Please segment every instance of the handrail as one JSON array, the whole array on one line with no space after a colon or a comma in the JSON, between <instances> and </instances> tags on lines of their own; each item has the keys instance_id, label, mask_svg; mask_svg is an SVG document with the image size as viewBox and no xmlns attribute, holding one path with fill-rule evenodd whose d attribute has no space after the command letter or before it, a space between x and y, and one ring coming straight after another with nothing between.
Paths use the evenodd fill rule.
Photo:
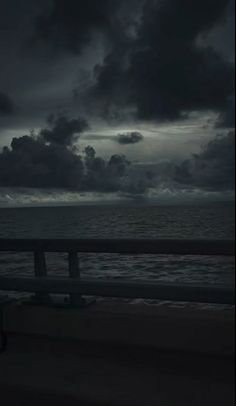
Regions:
<instances>
[{"instance_id":1,"label":"handrail","mask_svg":"<svg viewBox=\"0 0 236 406\"><path fill-rule=\"evenodd\" d=\"M136 298L170 301L191 302L208 303L234 305L235 301L235 292L233 288L224 288L219 286L207 287L188 285L155 283L146 281L123 281L123 282L99 280L80 280L76 279L56 278L16 278L0 277L0 287L4 290L10 290L22 292L35 292L39 294L45 293L60 294L80 295L108 297L125 298L133 299Z\"/></svg>"},{"instance_id":2,"label":"handrail","mask_svg":"<svg viewBox=\"0 0 236 406\"><path fill-rule=\"evenodd\" d=\"M228 304L233 305L235 301L234 289L225 289L221 287L205 287L199 286L152 283L147 281L139 282L96 281L80 280L80 269L78 253L87 253L132 254L143 255L147 254L164 255L194 255L235 256L235 246L234 241L206 240L127 240L59 240L55 239L47 240L36 240L0 239L0 252L33 252L34 258L35 278L24 278L0 277L0 290L27 292L34 292L38 303L49 303L51 294L69 294L71 305L81 305L81 295L128 298L139 298L163 300ZM47 278L46 252L67 252L69 256L69 279L61 278L51 279Z\"/></svg>"},{"instance_id":3,"label":"handrail","mask_svg":"<svg viewBox=\"0 0 236 406\"><path fill-rule=\"evenodd\" d=\"M231 240L188 240L184 239L180 240L160 239L101 239L81 239L75 240L65 239L44 239L46 240L34 239L27 240L23 239L0 239L0 252L33 252L37 251L46 252L68 252L75 251L79 253L104 253L133 254L178 255L199 255L230 256L234 256L235 252L235 243Z\"/></svg>"}]
</instances>

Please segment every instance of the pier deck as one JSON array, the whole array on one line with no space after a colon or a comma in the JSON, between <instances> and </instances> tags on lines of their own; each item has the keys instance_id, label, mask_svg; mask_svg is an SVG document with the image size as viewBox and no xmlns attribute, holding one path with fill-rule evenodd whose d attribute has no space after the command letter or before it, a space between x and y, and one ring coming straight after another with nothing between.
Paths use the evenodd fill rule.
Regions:
<instances>
[{"instance_id":1,"label":"pier deck","mask_svg":"<svg viewBox=\"0 0 236 406\"><path fill-rule=\"evenodd\" d=\"M8 339L6 350L0 356L0 389L3 406L56 405L106 406L110 405L119 406L234 406L234 311L167 309L153 306L131 305L116 305L111 303L97 305L81 310L45 308L41 307L12 305L5 307L3 326Z\"/></svg>"}]
</instances>

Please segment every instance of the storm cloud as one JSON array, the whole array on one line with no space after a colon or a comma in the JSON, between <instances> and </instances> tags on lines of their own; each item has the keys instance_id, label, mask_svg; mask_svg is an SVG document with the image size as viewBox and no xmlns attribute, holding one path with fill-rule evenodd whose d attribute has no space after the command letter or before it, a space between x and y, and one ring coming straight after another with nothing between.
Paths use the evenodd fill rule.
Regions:
<instances>
[{"instance_id":1,"label":"storm cloud","mask_svg":"<svg viewBox=\"0 0 236 406\"><path fill-rule=\"evenodd\" d=\"M62 145L54 144L47 145L39 139L32 136L27 135L19 138L14 138L11 144L11 148L4 148L0 156L0 186L43 188L62 188L75 189L79 188L83 174L83 166L81 158L75 155L69 150Z\"/></svg>"},{"instance_id":2,"label":"storm cloud","mask_svg":"<svg viewBox=\"0 0 236 406\"><path fill-rule=\"evenodd\" d=\"M93 93L93 97L98 100L105 116L111 115L113 110L125 111L131 109L139 120L175 120L185 117L191 112L196 111L212 110L221 114L228 108L229 101L234 91L234 67L232 63L227 61L211 47L199 45L198 39L212 29L223 18L229 2L225 0L208 0L204 1L194 0L166 0L162 1L148 0L145 4L143 14L136 35L132 42L114 44L114 49L105 59L103 63L95 68L96 83Z\"/></svg>"},{"instance_id":3,"label":"storm cloud","mask_svg":"<svg viewBox=\"0 0 236 406\"><path fill-rule=\"evenodd\" d=\"M91 43L94 38L95 34L99 33L104 34L106 38L111 38L119 33L115 28L117 24L116 19L117 11L120 9L122 0L66 0L54 0L51 7L45 9L45 11L37 17L35 31L34 40L50 44L52 48L58 50L63 49L75 53L81 53L82 50Z\"/></svg>"},{"instance_id":4,"label":"storm cloud","mask_svg":"<svg viewBox=\"0 0 236 406\"><path fill-rule=\"evenodd\" d=\"M106 52L103 62L96 65L94 69L94 77L95 83L85 99L88 109L93 111L109 120L123 119L128 115L144 121L155 120L169 121L183 118L196 111L213 111L222 115L227 114L234 90L234 64L203 39L226 20L233 0L131 0L127 1L113 0L86 0L54 0L51 6L37 17L35 31L35 37L46 45L50 44L54 49L79 54L101 35L101 43L105 44Z\"/></svg>"},{"instance_id":5,"label":"storm cloud","mask_svg":"<svg viewBox=\"0 0 236 406\"><path fill-rule=\"evenodd\" d=\"M218 136L205 146L200 154L195 154L192 159L184 161L176 170L176 174L175 179L178 183L192 186L193 188L195 186L211 190L235 190L235 132L231 131L226 135L220 135Z\"/></svg>"},{"instance_id":6,"label":"storm cloud","mask_svg":"<svg viewBox=\"0 0 236 406\"><path fill-rule=\"evenodd\" d=\"M0 24L4 33L0 38L0 145L9 145L0 152L0 186L42 188L52 188L108 192L119 191L136 194L144 194L148 189L157 187L163 182L183 187L225 191L233 189L234 154L235 100L235 70L233 56L234 0L40 0L24 0L1 0ZM223 133L199 151L200 146L214 136L218 132ZM57 113L50 116L45 127L43 119L51 112Z\"/></svg>"},{"instance_id":7,"label":"storm cloud","mask_svg":"<svg viewBox=\"0 0 236 406\"><path fill-rule=\"evenodd\" d=\"M3 115L10 115L14 113L14 104L10 97L6 94L0 91L0 116Z\"/></svg>"},{"instance_id":8,"label":"storm cloud","mask_svg":"<svg viewBox=\"0 0 236 406\"><path fill-rule=\"evenodd\" d=\"M219 135L204 147L200 153L195 155L178 166L173 162L168 162L152 166L146 165L132 165L124 155L114 154L107 159L97 156L96 150L91 146L87 146L84 151L80 151L80 146L74 137L74 131L78 132L78 125L82 119L72 121L64 116L56 119L52 117L50 122L54 123L52 137L46 136L48 129L41 130L38 134L33 133L12 140L11 147L4 147L0 156L0 187L22 187L48 189L63 189L79 191L110 192L121 192L136 195L144 195L151 188L156 188L165 183L192 188L196 187L213 191L234 190L235 182L235 132L230 132L226 135ZM70 131L64 131L64 141L59 127L59 133L56 137L56 123L61 120L69 125Z\"/></svg>"},{"instance_id":9,"label":"storm cloud","mask_svg":"<svg viewBox=\"0 0 236 406\"><path fill-rule=\"evenodd\" d=\"M46 142L48 142L52 144L56 144L66 146L70 146L74 144L82 133L89 128L88 124L86 120L81 118L69 120L67 117L63 116L56 117L52 114L48 119L48 124L49 128L43 129L40 133L41 138Z\"/></svg>"},{"instance_id":10,"label":"storm cloud","mask_svg":"<svg viewBox=\"0 0 236 406\"><path fill-rule=\"evenodd\" d=\"M136 144L142 141L143 141L144 138L142 134L138 132L130 132L126 133L118 134L117 138L116 139L119 144L123 145Z\"/></svg>"},{"instance_id":11,"label":"storm cloud","mask_svg":"<svg viewBox=\"0 0 236 406\"><path fill-rule=\"evenodd\" d=\"M70 190L85 191L115 192L127 189L126 180L130 164L123 155L114 154L107 160L101 158L96 156L96 152L93 147L88 146L82 154L78 154L77 148L74 148L76 139L73 134L80 132L88 126L82 119L70 120L66 117L56 118L52 117L50 121L52 124L52 130L44 129L37 134L34 133L17 138L13 138L10 148L4 147L2 153L0 153L0 187L57 188L61 188Z\"/></svg>"},{"instance_id":12,"label":"storm cloud","mask_svg":"<svg viewBox=\"0 0 236 406\"><path fill-rule=\"evenodd\" d=\"M89 117L93 116L118 121L128 120L133 121L137 119L143 122L156 121L173 121L188 117L193 112L206 112L213 111L220 115L219 124L228 126L229 115L232 110L232 97L234 90L234 67L232 56L222 50L222 43L232 43L233 29L232 16L233 0L67 0L43 0L39 3L35 0L24 1L24 7L14 0L3 0L1 23L4 24L6 35L0 42L0 49L2 53L1 61L4 73L2 80L11 88L11 83L6 79L10 74L16 81L13 86L23 104L22 90L26 88L37 90L31 94L34 104L27 99L27 109L41 110L27 113L23 105L22 112L29 121L31 113L39 122L40 111L45 116L45 109L52 111L64 103L73 108L72 94L76 95ZM8 51L9 47L13 49L15 57L21 60L20 74L13 69L17 62ZM70 60L71 64L68 72L55 69L54 64L66 66L66 60ZM69 80L67 90L59 83L71 74L75 75L71 78L71 90ZM31 39L26 60L22 50ZM58 82L57 90L50 85L53 76ZM220 29L230 21L229 29L220 34ZM78 65L78 80L76 77L73 65ZM81 82L86 77L86 86L81 91ZM46 108L39 106L38 98ZM54 54L54 50L59 51L60 56ZM41 81L42 89L36 85ZM47 52L50 60L44 57Z\"/></svg>"},{"instance_id":13,"label":"storm cloud","mask_svg":"<svg viewBox=\"0 0 236 406\"><path fill-rule=\"evenodd\" d=\"M216 124L216 127L219 128L234 129L235 127L235 97L231 97L233 98L229 99L228 106L226 106L226 108L219 116L218 120Z\"/></svg>"}]
</instances>

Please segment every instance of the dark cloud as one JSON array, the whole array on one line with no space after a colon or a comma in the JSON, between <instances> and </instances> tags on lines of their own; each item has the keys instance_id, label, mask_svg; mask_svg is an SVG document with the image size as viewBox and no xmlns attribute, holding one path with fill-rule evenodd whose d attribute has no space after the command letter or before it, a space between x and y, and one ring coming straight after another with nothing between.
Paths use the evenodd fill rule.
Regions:
<instances>
[{"instance_id":1,"label":"dark cloud","mask_svg":"<svg viewBox=\"0 0 236 406\"><path fill-rule=\"evenodd\" d=\"M69 190L86 191L115 192L129 193L134 195L143 194L150 188L160 187L164 182L181 187L208 189L214 191L233 190L235 179L235 132L230 132L226 135L218 136L203 148L201 153L195 155L190 159L177 166L173 163L164 163L153 166L141 165L131 165L124 155L113 154L108 160L98 157L94 148L90 146L86 147L84 152L79 154L73 143L74 138L69 138L70 142L62 142L61 135L49 139L42 137L46 130L42 130L37 134L32 133L18 138L13 138L10 148L4 147L0 157L0 187L60 188ZM58 119L52 118L51 120L54 124ZM69 123L74 121L63 117Z\"/></svg>"},{"instance_id":2,"label":"dark cloud","mask_svg":"<svg viewBox=\"0 0 236 406\"><path fill-rule=\"evenodd\" d=\"M40 133L41 138L46 142L53 144L56 144L66 146L70 146L74 144L74 143L79 137L83 132L89 128L88 124L86 120L81 118L69 120L66 116L61 116L56 118L52 114L48 120L49 129L43 129Z\"/></svg>"},{"instance_id":3,"label":"dark cloud","mask_svg":"<svg viewBox=\"0 0 236 406\"><path fill-rule=\"evenodd\" d=\"M119 144L123 145L136 144L142 141L143 141L144 138L142 134L138 132L127 132L129 133L118 134L117 138L116 139Z\"/></svg>"},{"instance_id":4,"label":"dark cloud","mask_svg":"<svg viewBox=\"0 0 236 406\"><path fill-rule=\"evenodd\" d=\"M212 48L198 44L198 38L209 31L221 21L227 9L228 0L208 0L204 1L194 0L147 0L145 4L142 18L138 29L132 41L122 42L116 42L111 53L106 57L103 63L95 68L96 84L92 92L92 99L98 100L103 113L107 117L111 117L114 113L132 111L140 120L174 120L184 117L190 112L197 111L212 110L218 112L223 112L227 109L228 101L234 90L234 67L232 63L225 60Z\"/></svg>"},{"instance_id":5,"label":"dark cloud","mask_svg":"<svg viewBox=\"0 0 236 406\"><path fill-rule=\"evenodd\" d=\"M85 150L83 155L78 155L76 150L73 146L74 138L74 131L80 129L82 120L68 120L65 116L58 119L51 117L50 121L53 125L53 129L49 134L47 129L40 131L38 135L34 134L23 136L19 138L13 138L11 148L5 147L0 155L0 187L18 187L41 188L62 188L71 190L86 191L117 192L118 191L127 190L128 186L126 181L130 164L124 156L116 155L112 155L108 161L96 156L96 152L92 147L88 146ZM57 125L62 122L64 125Z\"/></svg>"},{"instance_id":6,"label":"dark cloud","mask_svg":"<svg viewBox=\"0 0 236 406\"><path fill-rule=\"evenodd\" d=\"M213 110L222 114L228 110L228 98L233 90L233 67L231 62L224 62L222 49L227 48L226 54L231 52L232 46L228 47L229 40L233 29L233 17L227 29L219 30L222 25L223 17L229 20L229 14L225 17L229 0L59 0L26 0L22 3L16 0L2 0L1 5L0 24L5 32L0 39L0 63L1 67L0 88L7 90L20 105L20 119L14 119L14 124L20 122L23 128L41 125L41 117L52 111L63 109L75 114L76 103L72 96L74 87L80 112L84 107L89 117L97 114L110 118L123 120L125 115L133 122L134 115L142 120L169 120L178 118L196 110ZM34 32L34 43L32 48L26 50L25 45ZM91 44L86 54L81 51ZM95 63L94 82L91 76ZM220 41L220 56L216 51ZM52 53L56 49L60 50L59 54ZM46 52L51 58L44 58ZM212 44L211 50L206 44ZM209 43L209 32L212 38ZM38 46L39 41L43 47Z\"/></svg>"},{"instance_id":7,"label":"dark cloud","mask_svg":"<svg viewBox=\"0 0 236 406\"><path fill-rule=\"evenodd\" d=\"M229 100L227 108L221 113L218 120L216 124L216 127L221 128L231 129L235 128L235 99L234 97Z\"/></svg>"},{"instance_id":8,"label":"dark cloud","mask_svg":"<svg viewBox=\"0 0 236 406\"><path fill-rule=\"evenodd\" d=\"M125 180L128 175L128 171L130 164L124 156L114 155L107 161L101 158L96 156L96 150L92 147L88 146L85 150L85 173L83 189L88 190L107 192L123 191L125 186Z\"/></svg>"},{"instance_id":9,"label":"dark cloud","mask_svg":"<svg viewBox=\"0 0 236 406\"><path fill-rule=\"evenodd\" d=\"M62 49L79 54L94 38L94 34L98 32L105 34L107 38L118 35L118 32L115 28L116 11L120 9L122 0L65 0L54 0L51 7L48 9L37 18L36 27L35 39L51 44L56 49ZM119 35L123 35L121 31Z\"/></svg>"},{"instance_id":10,"label":"dark cloud","mask_svg":"<svg viewBox=\"0 0 236 406\"><path fill-rule=\"evenodd\" d=\"M2 92L0 92L0 115L10 115L14 113L14 104L12 100L11 100L9 96Z\"/></svg>"},{"instance_id":11,"label":"dark cloud","mask_svg":"<svg viewBox=\"0 0 236 406\"><path fill-rule=\"evenodd\" d=\"M116 136L109 135L93 134L86 134L83 138L88 141L111 141L117 143L121 145L130 145L139 143L144 140L144 137L140 132L135 131L131 132L121 133Z\"/></svg>"},{"instance_id":12,"label":"dark cloud","mask_svg":"<svg viewBox=\"0 0 236 406\"><path fill-rule=\"evenodd\" d=\"M212 141L204 147L201 153L194 155L192 159L184 162L176 169L176 174L175 179L178 183L186 185L194 186L211 190L235 190L235 132L233 131L226 135L218 136Z\"/></svg>"},{"instance_id":13,"label":"dark cloud","mask_svg":"<svg viewBox=\"0 0 236 406\"><path fill-rule=\"evenodd\" d=\"M11 144L11 149L5 147L0 155L0 186L46 188L59 188L78 189L81 183L83 172L83 164L81 158L75 155L69 150L63 146L55 144L47 145L37 138L28 135L20 138L14 138Z\"/></svg>"},{"instance_id":14,"label":"dark cloud","mask_svg":"<svg viewBox=\"0 0 236 406\"><path fill-rule=\"evenodd\" d=\"M231 16L233 1L223 0L41 0L25 0L22 4L17 0L3 0L1 4L0 23L4 33L0 38L0 87L5 93L0 92L0 115L4 124L2 133L5 140L8 136L9 130L34 127L41 128L41 119L51 111L67 111L75 117L77 111L86 111L91 122L102 124L94 115L117 120L129 119L127 129L137 119L143 121L169 121L187 117L192 112L204 112L204 120L213 110L218 116L217 128L230 129L235 126L234 97L234 70L232 54L234 20ZM129 164L124 156L114 155L108 160L101 159L91 147L79 156L74 147L75 142L83 135L83 140L110 140L118 148L117 144L134 144L142 140L142 136L132 132L116 136L87 135L88 123L82 118L71 119L63 116L51 116L46 127L36 135L32 134L13 140L10 148L5 148L0 155L0 185L10 186L53 187L81 190L124 191L143 194L147 188L154 187L165 179L193 187L224 190L233 187L234 154L233 150L234 138L232 133L217 138L200 153L176 168L175 164L159 165L152 171ZM14 115L14 104L7 94L11 95L17 103L17 114ZM33 49L29 47L28 40L34 33ZM144 151L140 160L147 161L148 157ZM71 96L76 85L77 100ZM150 140L149 150L155 144ZM188 139L195 136L193 130ZM50 58L44 58L48 51Z\"/></svg>"}]
</instances>

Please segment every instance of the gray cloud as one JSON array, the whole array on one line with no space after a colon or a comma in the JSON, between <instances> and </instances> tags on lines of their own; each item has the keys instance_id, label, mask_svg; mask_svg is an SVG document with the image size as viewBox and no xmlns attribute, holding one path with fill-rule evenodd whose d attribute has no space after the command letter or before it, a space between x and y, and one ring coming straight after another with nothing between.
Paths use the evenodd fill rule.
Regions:
<instances>
[{"instance_id":1,"label":"gray cloud","mask_svg":"<svg viewBox=\"0 0 236 406\"><path fill-rule=\"evenodd\" d=\"M95 70L96 83L91 96L95 104L99 100L98 110L106 117L118 116L123 112L132 111L139 120L175 120L185 117L193 111L211 110L222 113L228 108L229 100L234 90L234 67L232 63L224 60L222 56L210 47L200 46L197 41L200 35L206 33L222 21L230 1L224 0L207 0L203 2L184 0L165 0L161 1L149 0L145 4L142 19L135 36L132 40L114 43L113 50Z\"/></svg>"},{"instance_id":2,"label":"gray cloud","mask_svg":"<svg viewBox=\"0 0 236 406\"><path fill-rule=\"evenodd\" d=\"M103 63L97 64L94 71L96 84L85 100L90 114L93 108L95 113L101 115L107 119L123 120L127 112L141 120L174 120L185 117L193 111L214 110L222 115L227 111L234 86L234 65L224 58L221 47L217 53L217 46L207 46L207 41L198 41L209 33L214 37L218 36L217 27L221 27L224 21L232 17L229 12L232 8L232 0L209 0L205 2L182 0L140 0L118 1L100 0L99 2L92 0L55 0L37 19L35 37L45 45L50 44L54 49L79 54L90 44L95 41L95 33L101 33L107 50L111 50L105 57ZM76 95L80 92L75 89Z\"/></svg>"},{"instance_id":3,"label":"gray cloud","mask_svg":"<svg viewBox=\"0 0 236 406\"><path fill-rule=\"evenodd\" d=\"M46 142L48 142L52 144L56 144L65 146L69 146L73 145L75 141L77 141L79 137L83 132L89 128L87 121L81 118L69 120L64 116L60 116L56 118L53 114L48 120L49 129L43 129L40 133L41 138Z\"/></svg>"},{"instance_id":4,"label":"gray cloud","mask_svg":"<svg viewBox=\"0 0 236 406\"><path fill-rule=\"evenodd\" d=\"M232 97L229 101L227 106L226 107L225 111L224 111L220 114L216 124L216 127L221 128L231 129L235 128L235 97Z\"/></svg>"},{"instance_id":5,"label":"gray cloud","mask_svg":"<svg viewBox=\"0 0 236 406\"><path fill-rule=\"evenodd\" d=\"M14 138L11 144L11 148L4 148L0 156L0 186L43 188L62 188L75 189L79 188L83 174L83 164L81 158L75 155L68 149L61 145L55 144L47 145L37 138L28 135L18 138Z\"/></svg>"},{"instance_id":6,"label":"gray cloud","mask_svg":"<svg viewBox=\"0 0 236 406\"><path fill-rule=\"evenodd\" d=\"M233 18L227 10L229 0L67 0L25 0L22 4L17 0L2 0L1 5L0 24L6 34L0 37L0 87L5 93L0 92L1 134L5 144L15 128L18 135L21 128L42 128L42 118L52 111L65 112L77 118L77 111L86 111L92 124L98 123L99 133L103 131L100 118L113 119L122 121L121 128L149 128L149 121L173 121L187 117L193 112L199 112L199 129L201 117L211 117L210 109L218 114L217 128L230 129L235 126L234 99L234 71L231 36L234 26ZM125 158L119 155L113 155L112 159L105 160L93 154L77 156L73 148L74 142L83 136L83 141L109 140L108 144L102 143L100 149L105 145L105 154L114 154L115 148L122 150L117 144L130 145L142 140L130 133L113 136L107 128L103 133L108 135L86 135L87 124L84 119L78 118L71 120L64 115L51 117L46 127L35 136L27 136L13 140L11 148L5 148L0 155L0 184L36 187L62 187L80 190L122 190L140 193L160 182L165 178L195 187L218 189L233 188L231 169L233 165L232 149L223 147L223 138L217 138L218 158L205 154L214 148L210 144L204 151L177 168L174 164L159 165L152 171L129 164ZM148 152L156 143L150 139L147 148L137 148L139 161L148 161ZM180 150L184 137L180 128L175 132L176 122L169 134L176 134L174 143ZM196 137L196 146L203 140L189 126L189 140ZM72 95L76 86L79 107ZM33 48L29 47L28 40L34 33ZM167 129L165 145L172 142ZM142 127L132 125L137 119L142 121ZM204 129L204 133L208 138L212 128ZM17 106L17 114L13 115L15 102ZM129 122L124 126L124 119L128 118ZM124 130L115 129L116 134ZM14 102L6 94L13 96ZM162 134L160 142L165 138Z\"/></svg>"},{"instance_id":7,"label":"gray cloud","mask_svg":"<svg viewBox=\"0 0 236 406\"><path fill-rule=\"evenodd\" d=\"M144 136L139 132L136 131L133 131L129 132L121 133L116 136L109 135L93 134L87 134L84 136L84 140L91 141L109 141L117 143L121 145L133 145L139 143L144 140Z\"/></svg>"},{"instance_id":8,"label":"gray cloud","mask_svg":"<svg viewBox=\"0 0 236 406\"><path fill-rule=\"evenodd\" d=\"M126 160L125 156L114 155L107 161L101 158L96 156L96 152L94 148L88 146L85 150L85 170L84 185L84 189L89 190L107 192L113 192L120 191L124 189L124 182L127 175L128 170L130 163Z\"/></svg>"},{"instance_id":9,"label":"gray cloud","mask_svg":"<svg viewBox=\"0 0 236 406\"><path fill-rule=\"evenodd\" d=\"M88 146L85 150L85 156L78 155L73 147L75 139L74 132L82 131L85 127L85 123L82 119L76 120L68 120L65 116L58 119L52 117L50 121L53 127L52 130L41 130L38 135L34 133L17 138L13 138L11 148L5 147L0 155L0 187L18 187L41 188L61 188L70 190L112 192L126 190L126 179L130 165L125 156L117 155L112 155L108 161L96 156L96 152L92 147Z\"/></svg>"},{"instance_id":10,"label":"gray cloud","mask_svg":"<svg viewBox=\"0 0 236 406\"><path fill-rule=\"evenodd\" d=\"M13 101L11 100L9 96L2 92L0 92L0 115L11 115L14 113L14 109L15 110Z\"/></svg>"},{"instance_id":11,"label":"gray cloud","mask_svg":"<svg viewBox=\"0 0 236 406\"><path fill-rule=\"evenodd\" d=\"M119 191L134 194L144 194L150 188L158 187L164 182L181 187L198 188L216 191L233 190L235 179L234 173L235 165L235 132L230 132L226 135L218 136L204 147L200 154L195 154L191 159L184 161L181 165L177 165L173 162L158 164L154 166L140 165L131 165L124 155L114 154L107 160L97 156L95 149L90 146L86 147L84 153L79 155L74 147L74 130L78 131L78 124L81 120L70 120L63 116L63 130L65 122L69 125L70 131L64 131L65 140L63 142L61 126L57 137L56 132L58 120L52 117L51 122L53 126L53 136L48 137L42 136L47 130L43 130L36 134L26 135L12 140L11 148L5 147L0 155L0 187L60 188L69 190L86 191L115 192Z\"/></svg>"},{"instance_id":12,"label":"gray cloud","mask_svg":"<svg viewBox=\"0 0 236 406\"><path fill-rule=\"evenodd\" d=\"M228 0L189 1L185 0L57 0L25 0L23 5L15 0L2 0L1 5L0 23L7 35L0 37L0 61L1 67L0 86L12 94L20 107L19 117L7 121L8 128L12 123L23 128L42 125L40 117L45 116L50 111L65 109L74 115L76 107L72 95L73 87L77 95L79 106L85 108L91 121L95 115L123 120L127 115L131 123L134 117L144 121L155 120L175 120L194 111L214 110L222 116L227 111L233 89L233 66L222 50L227 48L227 53L231 52L232 47L226 47L233 30L233 19L231 14L231 23L227 25L229 18L227 11ZM86 70L88 79L85 90L75 84L80 82L80 73L76 81L76 71ZM90 73L96 63L94 78L96 84L89 93L92 82ZM26 50L25 45L34 33L33 47ZM59 54L54 54L53 50L59 50ZM212 43L212 50L207 46ZM45 58L46 53L50 58Z\"/></svg>"},{"instance_id":13,"label":"gray cloud","mask_svg":"<svg viewBox=\"0 0 236 406\"><path fill-rule=\"evenodd\" d=\"M34 39L51 45L54 49L68 51L75 53L80 53L88 45L92 42L95 33L103 33L106 37L111 39L119 34L115 28L116 24L117 10L121 9L121 5L124 0L75 0L53 0L52 5L42 13L38 17L36 21L36 27ZM123 35L121 31L119 35Z\"/></svg>"},{"instance_id":14,"label":"gray cloud","mask_svg":"<svg viewBox=\"0 0 236 406\"><path fill-rule=\"evenodd\" d=\"M205 146L200 154L195 154L191 159L184 162L180 166L176 168L175 180L179 183L185 185L195 186L212 190L235 190L235 132L233 131L225 135L217 136L215 139Z\"/></svg>"},{"instance_id":15,"label":"gray cloud","mask_svg":"<svg viewBox=\"0 0 236 406\"><path fill-rule=\"evenodd\" d=\"M136 144L142 141L143 141L144 138L142 134L138 132L127 132L129 133L118 134L117 138L116 139L119 144L123 145Z\"/></svg>"}]
</instances>

